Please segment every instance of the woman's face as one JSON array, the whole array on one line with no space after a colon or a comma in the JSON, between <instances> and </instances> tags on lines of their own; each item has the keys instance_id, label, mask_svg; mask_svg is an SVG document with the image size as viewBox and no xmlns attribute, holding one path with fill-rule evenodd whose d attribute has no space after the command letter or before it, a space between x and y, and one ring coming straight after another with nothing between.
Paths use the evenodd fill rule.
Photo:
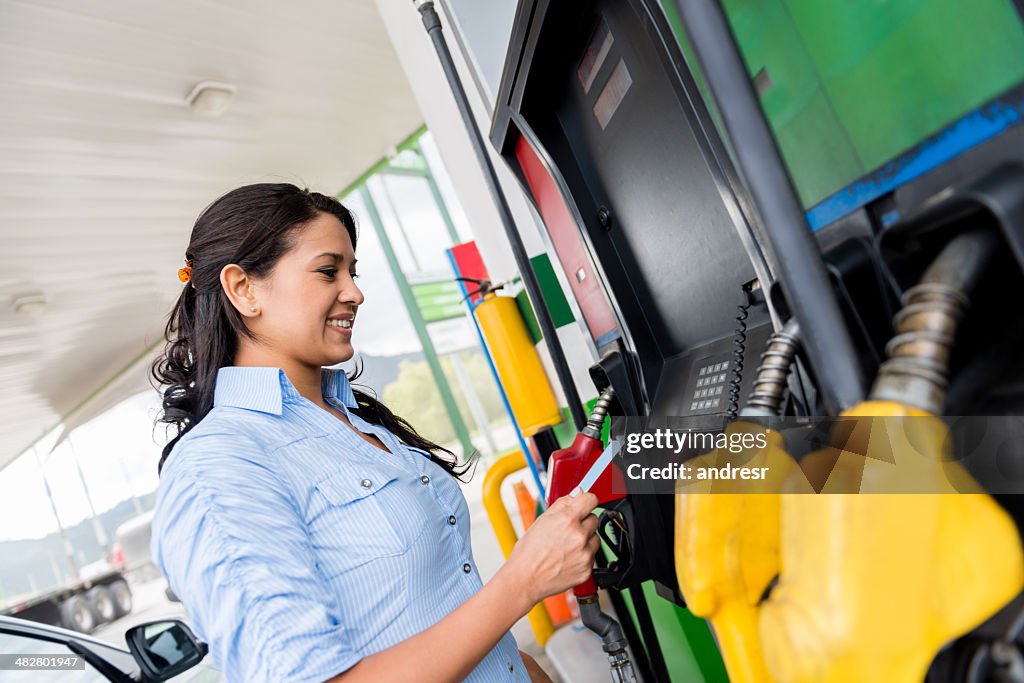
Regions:
<instances>
[{"instance_id":1,"label":"woman's face","mask_svg":"<svg viewBox=\"0 0 1024 683\"><path fill-rule=\"evenodd\" d=\"M310 367L329 366L348 360L353 356L352 335L357 310L364 300L363 292L355 285L356 261L349 233L334 215L320 213L316 218L293 234L294 245L277 263L268 277L254 282L254 293L260 314L250 320L250 326L265 348L277 356L281 368L297 363Z\"/></svg>"}]
</instances>

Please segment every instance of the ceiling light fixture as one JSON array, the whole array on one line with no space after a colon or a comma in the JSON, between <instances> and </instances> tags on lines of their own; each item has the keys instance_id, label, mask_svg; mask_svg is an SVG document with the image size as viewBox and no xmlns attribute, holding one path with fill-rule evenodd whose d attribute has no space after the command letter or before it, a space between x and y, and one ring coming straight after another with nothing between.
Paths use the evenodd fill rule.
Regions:
<instances>
[{"instance_id":1,"label":"ceiling light fixture","mask_svg":"<svg viewBox=\"0 0 1024 683\"><path fill-rule=\"evenodd\" d=\"M39 315L45 311L47 307L47 299L45 295L40 293L34 294L24 294L13 297L11 305L14 313L18 315L33 316Z\"/></svg>"},{"instance_id":2,"label":"ceiling light fixture","mask_svg":"<svg viewBox=\"0 0 1024 683\"><path fill-rule=\"evenodd\" d=\"M221 115L226 111L232 100L236 91L235 85L212 81L204 81L195 85L186 98L186 103L193 112L204 115L216 117Z\"/></svg>"}]
</instances>

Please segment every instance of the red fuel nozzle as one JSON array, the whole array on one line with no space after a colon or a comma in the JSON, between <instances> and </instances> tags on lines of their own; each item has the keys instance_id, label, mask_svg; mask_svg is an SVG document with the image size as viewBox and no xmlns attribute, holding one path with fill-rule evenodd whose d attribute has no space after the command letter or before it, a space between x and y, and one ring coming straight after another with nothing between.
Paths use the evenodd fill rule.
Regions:
<instances>
[{"instance_id":1,"label":"red fuel nozzle","mask_svg":"<svg viewBox=\"0 0 1024 683\"><path fill-rule=\"evenodd\" d=\"M577 487L605 449L601 437L601 429L614 393L610 386L601 395L585 427L575 438L570 447L553 452L549 462L549 505ZM603 651L608 655L612 680L618 683L636 683L636 677L627 650L627 644L620 625L612 618L601 611L597 598L597 585L592 577L573 588L580 610L581 622L601 638ZM589 490L598 497L598 505L605 505L625 497L625 485L622 470L612 461Z\"/></svg>"},{"instance_id":2,"label":"red fuel nozzle","mask_svg":"<svg viewBox=\"0 0 1024 683\"><path fill-rule=\"evenodd\" d=\"M575 438L570 447L556 451L552 455L549 462L549 482L548 486L549 504L568 494L577 487L604 449L604 444L600 438L602 426L614 393L609 387L602 393L585 427ZM625 497L625 486L623 474L613 461L589 490L598 497L598 504L603 505ZM576 597L586 597L596 594L597 588L592 578L574 588Z\"/></svg>"}]
</instances>

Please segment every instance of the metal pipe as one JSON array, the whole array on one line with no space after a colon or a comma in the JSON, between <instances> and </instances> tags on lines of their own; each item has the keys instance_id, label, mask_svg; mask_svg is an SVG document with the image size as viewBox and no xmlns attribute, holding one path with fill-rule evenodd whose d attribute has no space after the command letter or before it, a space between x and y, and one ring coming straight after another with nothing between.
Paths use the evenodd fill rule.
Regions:
<instances>
[{"instance_id":1,"label":"metal pipe","mask_svg":"<svg viewBox=\"0 0 1024 683\"><path fill-rule=\"evenodd\" d=\"M717 0L674 0L732 145L737 164L761 217L788 305L801 326L806 350L827 407L837 413L858 403L866 393L856 358L855 349L837 303L816 243L810 231L771 131L761 111L757 96L722 9Z\"/></svg>"},{"instance_id":2,"label":"metal pipe","mask_svg":"<svg viewBox=\"0 0 1024 683\"><path fill-rule=\"evenodd\" d=\"M610 405L614 397L615 393L613 388L608 386L601 394L598 400L595 404L584 428L582 431L586 435L600 440L604 422L607 416Z\"/></svg>"},{"instance_id":3,"label":"metal pipe","mask_svg":"<svg viewBox=\"0 0 1024 683\"><path fill-rule=\"evenodd\" d=\"M761 354L761 364L757 370L753 387L748 402L740 414L746 416L774 417L780 415L785 391L788 385L788 379L799 345L799 325L796 319L790 319L781 331L769 337L765 352Z\"/></svg>"},{"instance_id":4,"label":"metal pipe","mask_svg":"<svg viewBox=\"0 0 1024 683\"><path fill-rule=\"evenodd\" d=\"M581 620L584 625L602 639L602 648L608 656L613 683L636 683L637 679L631 663L627 649L627 642L620 625L616 620L601 611L596 594L591 596L578 598L579 611Z\"/></svg>"},{"instance_id":5,"label":"metal pipe","mask_svg":"<svg viewBox=\"0 0 1024 683\"><path fill-rule=\"evenodd\" d=\"M586 416L555 328L521 238L519 234L486 147L469 105L468 99L456 69L442 31L441 23L432 0L414 0L414 4L421 15L424 26L433 43L471 142L478 163L483 171L488 190L496 207L529 298L533 303L538 323L550 352L551 360L568 405L576 430L581 432L586 422Z\"/></svg>"},{"instance_id":6,"label":"metal pipe","mask_svg":"<svg viewBox=\"0 0 1024 683\"><path fill-rule=\"evenodd\" d=\"M968 295L984 272L999 242L998 236L993 230L981 229L960 234L949 242L923 275L919 284L907 290L903 296L903 307L894 319L896 334L886 346L888 358L882 365L871 391L871 399L899 401L934 414L942 414L945 403L948 384L949 362L957 330L969 304Z\"/></svg>"}]
</instances>

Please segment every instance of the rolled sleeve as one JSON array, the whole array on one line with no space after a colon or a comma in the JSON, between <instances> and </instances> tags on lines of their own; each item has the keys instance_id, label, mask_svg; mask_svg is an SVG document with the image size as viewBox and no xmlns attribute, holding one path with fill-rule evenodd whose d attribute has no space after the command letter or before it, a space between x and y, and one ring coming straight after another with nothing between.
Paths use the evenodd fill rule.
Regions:
<instances>
[{"instance_id":1,"label":"rolled sleeve","mask_svg":"<svg viewBox=\"0 0 1024 683\"><path fill-rule=\"evenodd\" d=\"M269 468L258 445L234 435L201 435L178 445L163 472L153 527L153 558L187 608L198 635L208 642L215 662L230 681L323 681L352 667L361 657L351 649L335 596L326 589L319 574L300 511L282 479Z\"/></svg>"}]
</instances>

